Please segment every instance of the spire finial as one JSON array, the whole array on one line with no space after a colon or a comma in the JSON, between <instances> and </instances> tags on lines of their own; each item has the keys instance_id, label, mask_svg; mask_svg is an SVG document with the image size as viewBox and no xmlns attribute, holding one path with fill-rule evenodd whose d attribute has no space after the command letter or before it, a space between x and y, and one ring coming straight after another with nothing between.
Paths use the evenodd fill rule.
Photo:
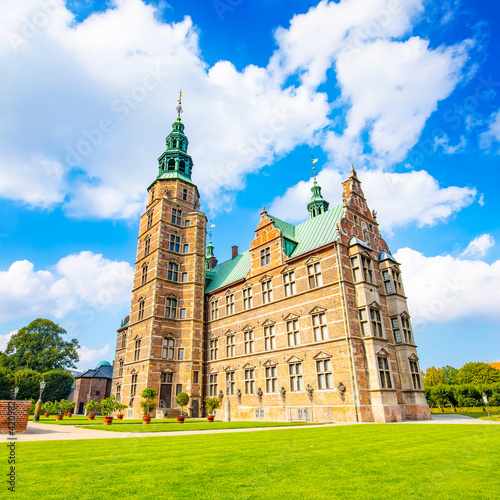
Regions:
<instances>
[{"instance_id":1,"label":"spire finial","mask_svg":"<svg viewBox=\"0 0 500 500\"><path fill-rule=\"evenodd\" d=\"M356 178L357 178L357 173L352 163L351 162L351 166L350 175Z\"/></svg>"},{"instance_id":2,"label":"spire finial","mask_svg":"<svg viewBox=\"0 0 500 500\"><path fill-rule=\"evenodd\" d=\"M183 93L181 88L179 95L178 106L176 107L178 114L178 120L180 120L180 116L183 110L182 109L182 101Z\"/></svg>"},{"instance_id":3,"label":"spire finial","mask_svg":"<svg viewBox=\"0 0 500 500\"><path fill-rule=\"evenodd\" d=\"M311 151L311 161L313 166L312 167L314 179L314 183L316 183L316 173L314 165L318 160L319 159L315 159L313 154Z\"/></svg>"},{"instance_id":4,"label":"spire finial","mask_svg":"<svg viewBox=\"0 0 500 500\"><path fill-rule=\"evenodd\" d=\"M215 226L215 224L212 224L210 221L209 226L209 240L211 244L212 238L212 228L216 227Z\"/></svg>"}]
</instances>

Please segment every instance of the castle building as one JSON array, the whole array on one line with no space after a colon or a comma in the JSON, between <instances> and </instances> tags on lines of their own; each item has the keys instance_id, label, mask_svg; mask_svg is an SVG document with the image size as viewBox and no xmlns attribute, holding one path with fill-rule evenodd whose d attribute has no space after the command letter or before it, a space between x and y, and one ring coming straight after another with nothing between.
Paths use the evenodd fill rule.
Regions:
<instances>
[{"instance_id":1,"label":"castle building","mask_svg":"<svg viewBox=\"0 0 500 500\"><path fill-rule=\"evenodd\" d=\"M241 254L235 246L231 260L217 264L211 240L206 246L207 218L200 210L198 189L191 180L193 161L187 152L188 141L179 115L166 139L166 150L159 158L159 175L149 187L149 200L140 224L130 317L119 327L112 392L129 407L127 417L140 417L140 392L150 386L159 392L159 408L176 409L175 397L180 391L190 394L190 416L202 416L204 398L214 396L223 398L217 419L236 419L384 422L431 418L421 380L416 347L399 266L379 232L376 214L369 209L354 167L343 185L342 203L330 208L315 177L308 206L309 220L295 226L262 211L250 248Z\"/></svg>"}]
</instances>

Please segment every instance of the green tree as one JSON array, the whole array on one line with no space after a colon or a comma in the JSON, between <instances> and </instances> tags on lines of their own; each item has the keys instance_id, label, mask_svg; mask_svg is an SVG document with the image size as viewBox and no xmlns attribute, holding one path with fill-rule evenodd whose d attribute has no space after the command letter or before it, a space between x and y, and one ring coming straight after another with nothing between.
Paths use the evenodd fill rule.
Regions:
<instances>
[{"instance_id":1,"label":"green tree","mask_svg":"<svg viewBox=\"0 0 500 500\"><path fill-rule=\"evenodd\" d=\"M25 368L14 371L13 377L15 386L20 388L16 399L25 400L33 399L38 400L39 392L40 388L41 374L37 371Z\"/></svg>"},{"instance_id":2,"label":"green tree","mask_svg":"<svg viewBox=\"0 0 500 500\"><path fill-rule=\"evenodd\" d=\"M67 398L71 390L74 380L73 376L68 372L62 369L56 369L45 372L42 376L46 383L46 385L42 397L43 401L51 401L65 399Z\"/></svg>"},{"instance_id":3,"label":"green tree","mask_svg":"<svg viewBox=\"0 0 500 500\"><path fill-rule=\"evenodd\" d=\"M11 391L14 387L13 373L6 368L0 366L0 400L4 400L11 399Z\"/></svg>"},{"instance_id":4,"label":"green tree","mask_svg":"<svg viewBox=\"0 0 500 500\"><path fill-rule=\"evenodd\" d=\"M448 365L442 368L444 374L445 382L445 383L450 385L454 385L458 383L458 369Z\"/></svg>"},{"instance_id":5,"label":"green tree","mask_svg":"<svg viewBox=\"0 0 500 500\"><path fill-rule=\"evenodd\" d=\"M66 341L62 338L67 332L61 327L49 320L40 318L31 322L28 326L21 329L11 337L7 345L6 351L8 367L13 369L26 367L41 372L58 368L71 367L75 368L75 362L79 359L76 349L80 347L77 340Z\"/></svg>"},{"instance_id":6,"label":"green tree","mask_svg":"<svg viewBox=\"0 0 500 500\"><path fill-rule=\"evenodd\" d=\"M432 366L432 367L427 368L426 372L423 375L423 380L424 386L428 387L432 387L441 384L445 383L445 375L443 369Z\"/></svg>"},{"instance_id":7,"label":"green tree","mask_svg":"<svg viewBox=\"0 0 500 500\"><path fill-rule=\"evenodd\" d=\"M457 381L460 384L488 384L500 382L500 371L494 368L488 364L483 362L471 362L464 365L458 370Z\"/></svg>"}]
</instances>

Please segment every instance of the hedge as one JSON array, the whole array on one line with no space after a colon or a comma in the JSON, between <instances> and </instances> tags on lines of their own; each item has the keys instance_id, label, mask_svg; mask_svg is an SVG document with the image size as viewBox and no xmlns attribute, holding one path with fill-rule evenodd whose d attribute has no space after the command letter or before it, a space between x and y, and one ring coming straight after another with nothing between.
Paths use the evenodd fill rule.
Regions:
<instances>
[{"instance_id":1,"label":"hedge","mask_svg":"<svg viewBox=\"0 0 500 500\"><path fill-rule=\"evenodd\" d=\"M442 408L447 406L456 407L479 407L486 406L482 397L483 392L487 395L490 406L500 406L500 383L492 384L471 384L453 385L441 384L431 387L424 388L428 404L432 408Z\"/></svg>"}]
</instances>

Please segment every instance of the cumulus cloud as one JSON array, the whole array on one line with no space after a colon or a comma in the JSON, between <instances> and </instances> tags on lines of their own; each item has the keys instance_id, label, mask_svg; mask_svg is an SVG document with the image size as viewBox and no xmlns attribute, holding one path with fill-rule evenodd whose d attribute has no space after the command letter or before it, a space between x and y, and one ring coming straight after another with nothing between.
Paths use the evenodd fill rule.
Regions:
<instances>
[{"instance_id":1,"label":"cumulus cloud","mask_svg":"<svg viewBox=\"0 0 500 500\"><path fill-rule=\"evenodd\" d=\"M67 214L75 217L134 218L145 203L144 187L155 177L158 157L174 116L175 97L182 86L185 95L184 120L195 165L193 176L203 196L204 208L215 212L230 206L235 191L244 188L246 176L292 151L298 144L321 143L336 159L363 155L360 137L369 124L369 142L375 158L396 162L414 144L429 114L456 87L466 56L467 44L430 49L427 42L415 36L401 42L423 11L423 0L409 0L403 3L386 0L361 0L323 1L276 32L277 47L266 68L250 65L239 72L229 61L220 61L210 67L203 61L197 31L189 16L178 22L160 21L156 8L139 0L116 0L111 7L78 23L62 1L8 0L4 10L10 14L0 20L0 68L10 75L0 96L0 179L0 195L45 209L61 203ZM336 70L341 96L334 106L318 88L331 68ZM345 131L323 133L339 119L346 122Z\"/></svg>"},{"instance_id":2,"label":"cumulus cloud","mask_svg":"<svg viewBox=\"0 0 500 500\"><path fill-rule=\"evenodd\" d=\"M9 333L4 335L0 335L0 351L5 351L6 348L8 343L14 334L15 335L18 331L19 330L14 330Z\"/></svg>"},{"instance_id":3,"label":"cumulus cloud","mask_svg":"<svg viewBox=\"0 0 500 500\"><path fill-rule=\"evenodd\" d=\"M110 350L110 347L107 343L103 348L99 349L91 349L85 346L80 347L78 350L79 359L78 366L87 369L91 367L95 367L96 363L104 359L108 354Z\"/></svg>"},{"instance_id":4,"label":"cumulus cloud","mask_svg":"<svg viewBox=\"0 0 500 500\"><path fill-rule=\"evenodd\" d=\"M130 299L130 292L133 276L133 268L126 262L116 262L106 259L100 254L85 251L62 258L51 270L35 270L34 264L26 260L14 262L7 271L0 271L0 320L4 321L29 316L51 315L60 318L72 311L80 310L83 305L100 310L105 310L109 307L126 304Z\"/></svg>"},{"instance_id":5,"label":"cumulus cloud","mask_svg":"<svg viewBox=\"0 0 500 500\"><path fill-rule=\"evenodd\" d=\"M461 209L471 204L476 196L476 190L472 188L451 186L442 188L436 179L425 171L415 171L404 173L392 173L374 170L358 172L368 205L378 213L378 220L382 230L390 232L395 228L415 224L420 227L433 225L446 220ZM312 178L308 181L303 181L287 189L284 195L273 200L269 209L270 213L293 223L301 222L307 218L306 206L311 197ZM325 198L333 205L341 203L341 182L346 178L336 170L328 168L320 172L317 178Z\"/></svg>"},{"instance_id":6,"label":"cumulus cloud","mask_svg":"<svg viewBox=\"0 0 500 500\"><path fill-rule=\"evenodd\" d=\"M500 278L500 261L496 261L491 264L478 260L466 260L446 255L428 257L417 251L410 248L401 248L393 255L402 265L405 292L407 296L411 315L414 328L422 329L429 324L473 318L488 318L498 321L498 304L500 300L500 290L497 283Z\"/></svg>"},{"instance_id":7,"label":"cumulus cloud","mask_svg":"<svg viewBox=\"0 0 500 500\"><path fill-rule=\"evenodd\" d=\"M487 130L480 135L480 147L487 150L498 153L500 150L500 109L492 114L489 121L489 125Z\"/></svg>"},{"instance_id":8,"label":"cumulus cloud","mask_svg":"<svg viewBox=\"0 0 500 500\"><path fill-rule=\"evenodd\" d=\"M471 241L467 247L461 255L463 257L469 256L472 257L484 257L489 249L495 245L495 240L493 236L489 234L482 234Z\"/></svg>"}]
</instances>

